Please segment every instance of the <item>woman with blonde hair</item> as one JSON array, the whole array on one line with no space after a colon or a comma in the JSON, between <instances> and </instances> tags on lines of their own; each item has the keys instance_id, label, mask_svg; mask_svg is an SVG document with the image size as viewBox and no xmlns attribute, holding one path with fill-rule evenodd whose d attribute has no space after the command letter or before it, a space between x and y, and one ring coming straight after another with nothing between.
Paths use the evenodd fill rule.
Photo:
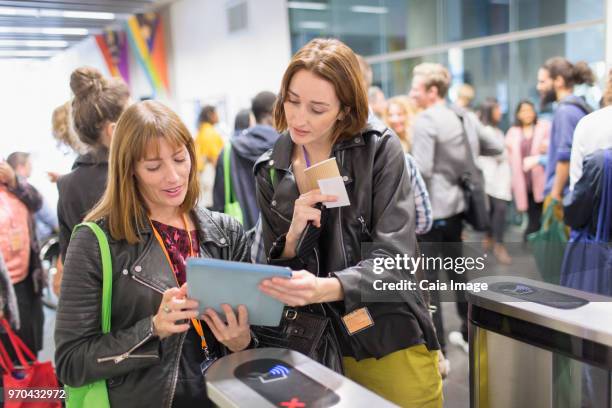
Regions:
<instances>
[{"instance_id":1,"label":"woman with blonde hair","mask_svg":"<svg viewBox=\"0 0 612 408\"><path fill-rule=\"evenodd\" d=\"M395 96L388 100L385 112L384 119L385 123L394 131L399 138L403 149L405 153L411 152L412 142L411 134L410 130L414 116L419 112L407 96Z\"/></svg>"},{"instance_id":2,"label":"woman with blonde hair","mask_svg":"<svg viewBox=\"0 0 612 408\"><path fill-rule=\"evenodd\" d=\"M352 50L340 41L332 39L314 39L294 55L284 74L274 114L275 126L281 135L273 149L261 157L256 164L257 199L261 212L264 245L269 263L288 266L294 270L292 278L264 280L260 290L292 307L286 315L293 325L309 322L329 322L333 328L332 336L320 336L326 342L316 341L317 355L330 365L330 354L339 353L346 376L393 402L403 406L442 407L442 384L438 368L438 342L422 292L418 289L396 292L374 290L377 284L415 281L414 275L403 273L401 267L386 268L382 273L376 266L381 261L389 261L398 254L417 256L416 247L414 199L403 152L398 138L387 127L367 124L368 110L367 95L357 59ZM350 206L334 206L337 197L323 194L319 189L311 189L305 169L329 159L335 160L350 202ZM292 344L291 333L282 330L276 335Z\"/></svg>"},{"instance_id":3,"label":"woman with blonde hair","mask_svg":"<svg viewBox=\"0 0 612 408\"><path fill-rule=\"evenodd\" d=\"M87 151L87 145L80 141L78 136L74 129L72 121L72 112L71 101L69 101L55 108L52 114L52 134L54 138L58 143L67 147L78 154L85 154Z\"/></svg>"},{"instance_id":4,"label":"woman with blonde hair","mask_svg":"<svg viewBox=\"0 0 612 408\"><path fill-rule=\"evenodd\" d=\"M243 350L252 344L246 308L239 306L237 316L229 305L223 305L225 323L212 309L200 317L197 301L187 297L185 261L187 257L203 257L237 261L248 261L247 241L242 228L233 218L197 207L199 192L194 142L187 128L173 111L156 101L145 101L133 105L124 112L117 124L110 148L108 184L100 203L87 215L86 220L94 222L102 229L109 241L112 263L112 331L106 334L101 332L102 265L99 246L95 235L87 228L78 228L71 239L66 258L55 331L57 374L63 383L76 388L106 378L111 406L149 407L153 406L176 407L211 406L207 398L203 372L217 358L231 351Z\"/></svg>"}]
</instances>

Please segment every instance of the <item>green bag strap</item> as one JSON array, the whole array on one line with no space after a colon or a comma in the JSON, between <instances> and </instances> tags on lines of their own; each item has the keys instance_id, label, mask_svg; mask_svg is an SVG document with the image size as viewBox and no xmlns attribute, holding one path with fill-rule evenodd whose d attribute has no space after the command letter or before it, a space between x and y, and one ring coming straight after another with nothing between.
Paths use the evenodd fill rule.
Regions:
<instances>
[{"instance_id":1,"label":"green bag strap","mask_svg":"<svg viewBox=\"0 0 612 408\"><path fill-rule=\"evenodd\" d=\"M106 235L102 229L95 222L84 222L74 227L72 234L80 227L87 227L92 230L98 240L102 261L103 277L102 298L101 321L101 327L104 334L109 333L111 328L111 315L112 293L112 261L110 249Z\"/></svg>"},{"instance_id":2,"label":"green bag strap","mask_svg":"<svg viewBox=\"0 0 612 408\"><path fill-rule=\"evenodd\" d=\"M550 226L554 220L554 212L555 206L559 203L555 200L552 200L545 209L542 215L541 225L543 230L547 230L551 227Z\"/></svg>"},{"instance_id":3,"label":"green bag strap","mask_svg":"<svg viewBox=\"0 0 612 408\"><path fill-rule=\"evenodd\" d=\"M270 171L270 177L273 188L274 187L276 183L276 171L274 167L270 167L269 173Z\"/></svg>"},{"instance_id":4,"label":"green bag strap","mask_svg":"<svg viewBox=\"0 0 612 408\"><path fill-rule=\"evenodd\" d=\"M233 194L231 185L230 160L231 146L231 142L228 142L223 152L223 160L224 180L225 202L226 207L232 202L232 198Z\"/></svg>"}]
</instances>

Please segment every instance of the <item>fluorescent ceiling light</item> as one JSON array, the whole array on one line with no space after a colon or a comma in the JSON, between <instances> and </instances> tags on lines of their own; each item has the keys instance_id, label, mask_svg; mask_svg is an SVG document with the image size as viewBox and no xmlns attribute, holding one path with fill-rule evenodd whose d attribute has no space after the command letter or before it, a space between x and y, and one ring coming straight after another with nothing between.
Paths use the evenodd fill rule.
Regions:
<instances>
[{"instance_id":1,"label":"fluorescent ceiling light","mask_svg":"<svg viewBox=\"0 0 612 408\"><path fill-rule=\"evenodd\" d=\"M299 25L302 29L323 30L327 29L328 26L327 23L319 21L301 21Z\"/></svg>"},{"instance_id":2,"label":"fluorescent ceiling light","mask_svg":"<svg viewBox=\"0 0 612 408\"><path fill-rule=\"evenodd\" d=\"M288 8L296 9L309 10L317 10L321 11L326 10L328 9L328 5L323 3L310 2L290 1L286 4L288 4Z\"/></svg>"},{"instance_id":3,"label":"fluorescent ceiling light","mask_svg":"<svg viewBox=\"0 0 612 408\"><path fill-rule=\"evenodd\" d=\"M102 12L79 11L75 10L42 9L30 8L0 7L0 15L7 16L19 16L42 17L65 18L84 19L107 20L112 20L116 17L114 13Z\"/></svg>"},{"instance_id":4,"label":"fluorescent ceiling light","mask_svg":"<svg viewBox=\"0 0 612 408\"><path fill-rule=\"evenodd\" d=\"M355 13L379 14L387 14L388 12L388 8L386 7L367 6L363 5L356 5L350 7L350 10Z\"/></svg>"},{"instance_id":5,"label":"fluorescent ceiling light","mask_svg":"<svg viewBox=\"0 0 612 408\"><path fill-rule=\"evenodd\" d=\"M0 7L0 15L5 16L29 16L36 17L37 15L37 9L25 8L2 7Z\"/></svg>"},{"instance_id":6,"label":"fluorescent ceiling light","mask_svg":"<svg viewBox=\"0 0 612 408\"><path fill-rule=\"evenodd\" d=\"M66 41L60 40L18 40L0 39L0 47L29 47L52 48L65 48L70 44Z\"/></svg>"},{"instance_id":7,"label":"fluorescent ceiling light","mask_svg":"<svg viewBox=\"0 0 612 408\"><path fill-rule=\"evenodd\" d=\"M40 9L40 16L45 17L58 17L65 18L86 19L107 20L111 20L115 19L115 14L106 12L96 12L80 11L62 10Z\"/></svg>"},{"instance_id":8,"label":"fluorescent ceiling light","mask_svg":"<svg viewBox=\"0 0 612 408\"><path fill-rule=\"evenodd\" d=\"M35 34L58 35L62 35L85 36L89 34L89 30L84 28L51 27L22 27L4 26L0 26L0 33L25 34Z\"/></svg>"},{"instance_id":9,"label":"fluorescent ceiling light","mask_svg":"<svg viewBox=\"0 0 612 408\"><path fill-rule=\"evenodd\" d=\"M14 51L10 50L0 50L0 57L19 57L30 58L51 57L57 53L53 51L41 50L18 50Z\"/></svg>"}]
</instances>

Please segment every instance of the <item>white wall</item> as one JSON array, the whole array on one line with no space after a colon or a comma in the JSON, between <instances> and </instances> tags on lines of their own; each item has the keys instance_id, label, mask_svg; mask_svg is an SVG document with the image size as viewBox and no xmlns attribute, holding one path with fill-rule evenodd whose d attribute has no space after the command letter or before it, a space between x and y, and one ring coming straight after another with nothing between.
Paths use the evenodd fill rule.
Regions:
<instances>
[{"instance_id":1,"label":"white wall","mask_svg":"<svg viewBox=\"0 0 612 408\"><path fill-rule=\"evenodd\" d=\"M196 109L197 103L221 103L220 118L233 128L233 118L237 111L250 105L251 98L262 89L278 92L282 75L290 57L290 45L287 10L284 0L248 0L249 26L247 30L230 35L227 31L226 8L228 0L178 0L165 10L171 94L161 99L177 111L191 130L195 132ZM0 123L0 159L17 150L32 152L34 162L33 183L53 202L57 197L56 187L48 182L46 171L68 172L75 157L60 152L51 135L51 114L54 108L67 101L71 96L69 85L70 73L79 66L87 65L97 68L105 75L110 75L93 37L87 39L48 61L0 61L0 110L3 114ZM136 59L130 55L130 78L132 95L135 100L152 94L150 85Z\"/></svg>"},{"instance_id":2,"label":"white wall","mask_svg":"<svg viewBox=\"0 0 612 408\"><path fill-rule=\"evenodd\" d=\"M33 163L32 183L41 190L50 201L55 201L57 196L56 187L47 180L46 171L56 171L62 173L69 171L74 157L58 149L51 133L51 116L53 109L70 99L69 77L72 70L82 64L96 67L106 74L109 74L98 51L94 39L88 38L74 47L47 61L4 60L0 64L0 87L2 94L0 101L0 110L3 114L0 123L0 156L5 158L13 151L24 151L32 153Z\"/></svg>"},{"instance_id":3,"label":"white wall","mask_svg":"<svg viewBox=\"0 0 612 408\"><path fill-rule=\"evenodd\" d=\"M196 101L200 101L204 104L221 102L225 107L220 110L221 119L232 127L235 113L242 108L249 107L251 98L260 91L267 90L278 93L283 73L291 56L287 9L284 0L248 0L248 14L249 26L247 30L228 35L226 12L227 5L233 3L222 0L180 0L170 6L170 16L173 68L171 72L171 80L173 84L174 98L178 104L177 108L189 127L193 129L196 114L195 107Z\"/></svg>"}]
</instances>

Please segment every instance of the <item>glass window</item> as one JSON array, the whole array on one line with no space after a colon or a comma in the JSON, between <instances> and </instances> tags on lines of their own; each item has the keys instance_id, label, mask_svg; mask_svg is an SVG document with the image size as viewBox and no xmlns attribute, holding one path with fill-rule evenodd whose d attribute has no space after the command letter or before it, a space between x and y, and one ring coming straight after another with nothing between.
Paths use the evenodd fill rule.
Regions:
<instances>
[{"instance_id":1,"label":"glass window","mask_svg":"<svg viewBox=\"0 0 612 408\"><path fill-rule=\"evenodd\" d=\"M547 58L559 55L565 56L572 61L584 60L591 65L595 72L601 74L604 58L604 30L603 25L577 30L557 35L469 49L452 49L444 53L392 62L373 64L374 84L380 86L388 97L408 93L414 66L422 62L439 62L448 67L451 73L452 81L449 96L451 100L455 99L456 88L463 83L468 83L475 87L476 94L473 106L477 106L488 97L494 97L499 100L504 116L502 124L504 128L513 120L514 109L519 100L527 98L538 104L539 96L536 90L537 71ZM596 105L600 94L591 89L579 90L586 95L588 100L592 105Z\"/></svg>"},{"instance_id":2,"label":"glass window","mask_svg":"<svg viewBox=\"0 0 612 408\"><path fill-rule=\"evenodd\" d=\"M512 12L516 17L516 22L513 26L513 30L522 30L567 23L603 18L604 12L604 2L601 0L511 0L511 6Z\"/></svg>"},{"instance_id":3,"label":"glass window","mask_svg":"<svg viewBox=\"0 0 612 408\"><path fill-rule=\"evenodd\" d=\"M317 37L335 37L345 42L358 53L367 56L383 54L396 51L415 49L446 43L478 38L515 31L603 18L604 12L604 0L358 0L309 0L305 1L288 1L292 51L296 51L310 40Z\"/></svg>"}]
</instances>

